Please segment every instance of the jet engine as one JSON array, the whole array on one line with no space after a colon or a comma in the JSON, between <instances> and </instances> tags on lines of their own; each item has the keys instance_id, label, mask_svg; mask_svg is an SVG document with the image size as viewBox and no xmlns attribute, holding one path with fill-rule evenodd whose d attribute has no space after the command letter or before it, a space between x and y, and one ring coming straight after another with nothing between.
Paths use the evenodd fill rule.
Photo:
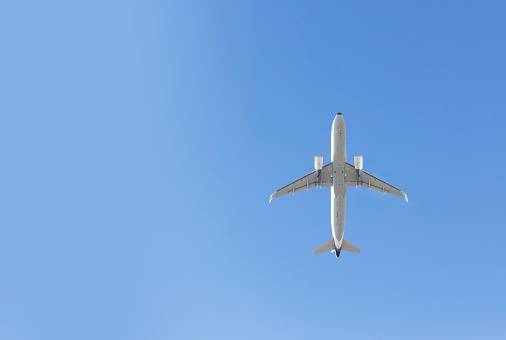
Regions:
<instances>
[{"instance_id":1,"label":"jet engine","mask_svg":"<svg viewBox=\"0 0 506 340\"><path fill-rule=\"evenodd\" d=\"M361 156L356 156L355 155L354 160L355 169L360 171L361 169L362 171L363 163L363 157Z\"/></svg>"},{"instance_id":2,"label":"jet engine","mask_svg":"<svg viewBox=\"0 0 506 340\"><path fill-rule=\"evenodd\" d=\"M316 178L316 186L321 188L320 181L320 176L323 165L323 157L319 156L316 156L315 158L315 162Z\"/></svg>"},{"instance_id":3,"label":"jet engine","mask_svg":"<svg viewBox=\"0 0 506 340\"><path fill-rule=\"evenodd\" d=\"M323 164L323 157L319 156L316 156L315 159L315 170L322 170Z\"/></svg>"}]
</instances>

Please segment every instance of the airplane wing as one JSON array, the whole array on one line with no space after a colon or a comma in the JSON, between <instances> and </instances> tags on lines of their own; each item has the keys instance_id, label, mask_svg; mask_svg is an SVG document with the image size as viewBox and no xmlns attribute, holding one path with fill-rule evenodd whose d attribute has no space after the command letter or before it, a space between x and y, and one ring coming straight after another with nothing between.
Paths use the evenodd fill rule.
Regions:
<instances>
[{"instance_id":1,"label":"airplane wing","mask_svg":"<svg viewBox=\"0 0 506 340\"><path fill-rule=\"evenodd\" d=\"M397 188L379 179L364 171L360 171L360 175L353 165L349 163L346 163L345 170L346 177L345 181L347 186L360 186L382 192L385 194L392 194L404 198L408 201L407 195Z\"/></svg>"},{"instance_id":2,"label":"airplane wing","mask_svg":"<svg viewBox=\"0 0 506 340\"><path fill-rule=\"evenodd\" d=\"M319 173L315 171L279 189L271 195L269 202L274 198L282 196L288 194L293 194L300 191L309 189L315 187L328 187L332 186L332 163L330 163L324 166L323 166Z\"/></svg>"}]
</instances>

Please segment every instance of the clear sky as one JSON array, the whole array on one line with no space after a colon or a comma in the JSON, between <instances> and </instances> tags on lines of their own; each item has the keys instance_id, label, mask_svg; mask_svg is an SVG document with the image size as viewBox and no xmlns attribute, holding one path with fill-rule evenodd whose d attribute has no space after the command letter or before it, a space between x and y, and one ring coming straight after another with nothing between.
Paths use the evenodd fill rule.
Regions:
<instances>
[{"instance_id":1,"label":"clear sky","mask_svg":"<svg viewBox=\"0 0 506 340\"><path fill-rule=\"evenodd\" d=\"M505 173L506 30L504 1L420 1L48 1L4 1L0 6L0 206L0 340L149 339L506 339ZM273 191L312 171L314 155L330 161L330 128L336 112L342 112L347 126L347 156L364 155L364 169L407 192L409 200L351 187L348 192L345 238L362 249L362 254L343 253L338 261L332 253L313 255L313 249L331 238L329 188L317 189L268 202Z\"/></svg>"}]
</instances>

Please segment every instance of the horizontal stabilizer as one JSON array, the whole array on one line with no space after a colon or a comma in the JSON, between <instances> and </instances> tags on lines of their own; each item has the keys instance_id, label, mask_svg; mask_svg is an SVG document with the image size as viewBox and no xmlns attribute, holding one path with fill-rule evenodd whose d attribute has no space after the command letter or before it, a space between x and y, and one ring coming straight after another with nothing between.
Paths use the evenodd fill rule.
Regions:
<instances>
[{"instance_id":1,"label":"horizontal stabilizer","mask_svg":"<svg viewBox=\"0 0 506 340\"><path fill-rule=\"evenodd\" d=\"M314 250L314 254L317 254L329 251L335 250L335 245L333 237L332 239L331 239L320 246Z\"/></svg>"},{"instance_id":2,"label":"horizontal stabilizer","mask_svg":"<svg viewBox=\"0 0 506 340\"><path fill-rule=\"evenodd\" d=\"M361 250L357 247L352 244L345 239L343 239L342 246L341 245L341 250L345 250L346 251L355 253L360 254L361 252Z\"/></svg>"}]
</instances>

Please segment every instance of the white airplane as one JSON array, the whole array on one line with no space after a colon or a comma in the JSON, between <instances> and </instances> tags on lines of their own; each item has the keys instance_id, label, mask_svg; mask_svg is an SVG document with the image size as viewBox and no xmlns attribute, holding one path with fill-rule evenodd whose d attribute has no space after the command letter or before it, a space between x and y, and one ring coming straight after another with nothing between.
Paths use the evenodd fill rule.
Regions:
<instances>
[{"instance_id":1,"label":"white airplane","mask_svg":"<svg viewBox=\"0 0 506 340\"><path fill-rule=\"evenodd\" d=\"M408 201L406 194L399 189L377 178L362 170L363 160L362 156L355 156L354 159L355 166L346 162L346 134L345 123L342 114L338 113L335 118L332 125L331 140L331 162L323 167L323 157L319 156L315 157L315 171L297 180L278 190L271 195L269 203L274 198L288 194L293 194L300 191L316 187L331 187L331 212L332 238L314 250L314 254L330 251L335 252L336 257L339 257L341 250L352 252L360 254L360 249L343 238L345 225L346 205L346 195L348 186L360 186L382 192L384 194L392 194L404 198Z\"/></svg>"}]
</instances>

